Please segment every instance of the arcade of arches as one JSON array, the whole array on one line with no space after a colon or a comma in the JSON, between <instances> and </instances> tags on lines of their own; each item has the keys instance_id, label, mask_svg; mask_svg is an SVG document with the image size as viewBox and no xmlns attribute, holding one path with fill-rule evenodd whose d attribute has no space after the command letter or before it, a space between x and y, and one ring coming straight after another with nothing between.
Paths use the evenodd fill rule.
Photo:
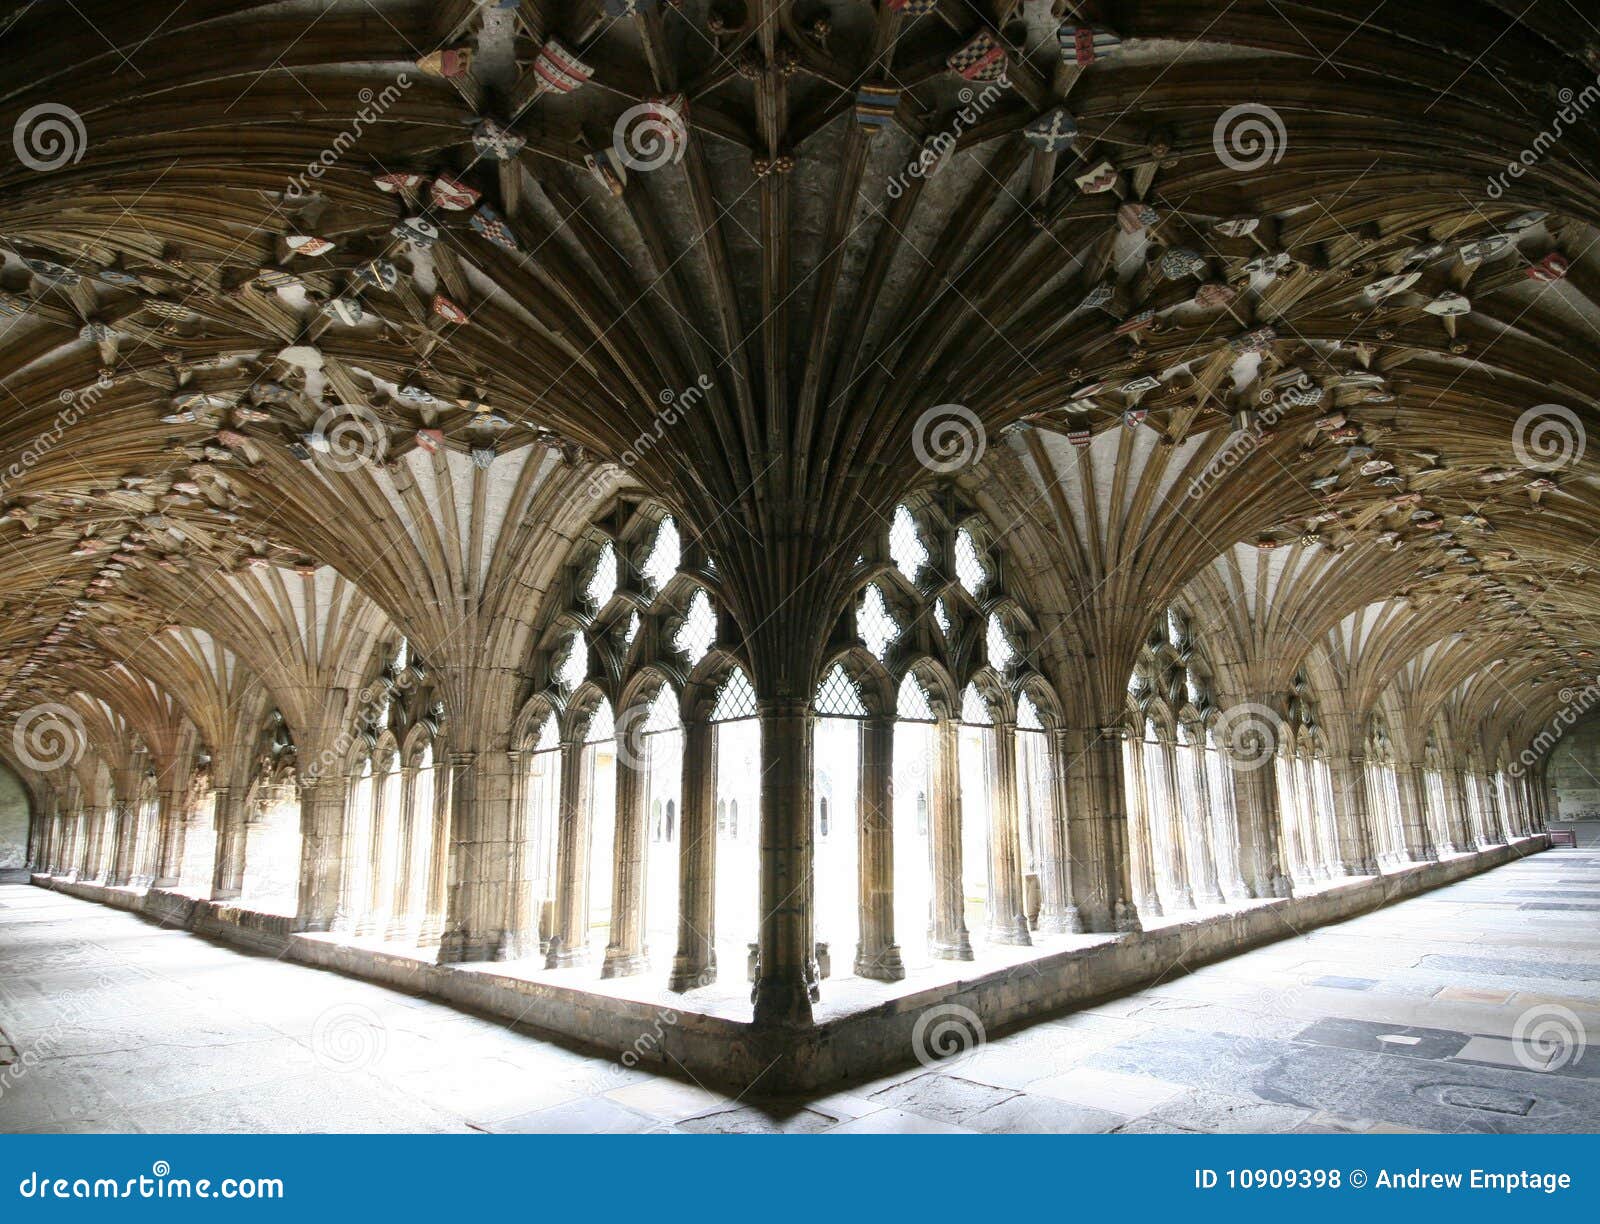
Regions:
<instances>
[{"instance_id":1,"label":"arcade of arches","mask_svg":"<svg viewBox=\"0 0 1600 1224\"><path fill-rule=\"evenodd\" d=\"M902 0L197 0L0 5L16 156L0 163L1 756L27 791L26 863L36 882L349 969L405 962L432 981L512 982L545 1026L584 1037L593 1017L662 1001L792 1043L848 1011L983 978L995 1021L1071 997L1005 975L1124 956L1172 931L1239 931L1275 912L1319 923L1544 847L1547 751L1595 685L1600 498L1584 432L1600 397L1599 127L1562 113L1595 96L1600 37L1575 36L1565 3L1424 5Z\"/></svg>"}]
</instances>

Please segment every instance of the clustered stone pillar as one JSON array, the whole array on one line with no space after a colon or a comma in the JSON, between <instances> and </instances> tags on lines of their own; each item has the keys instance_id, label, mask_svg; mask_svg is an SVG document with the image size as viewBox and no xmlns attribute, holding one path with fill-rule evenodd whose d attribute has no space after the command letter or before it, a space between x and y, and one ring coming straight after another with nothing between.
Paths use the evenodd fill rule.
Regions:
<instances>
[{"instance_id":1,"label":"clustered stone pillar","mask_svg":"<svg viewBox=\"0 0 1600 1224\"><path fill-rule=\"evenodd\" d=\"M433 773L433 793L424 798L431 812L430 850L423 912L420 923L418 941L420 946L441 947L447 922L449 901L449 883L453 876L452 832L455 819L453 792L456 770L453 766L442 770L436 764ZM507 755L507 778L511 777L517 758L513 755ZM511 818L508 805L508 824ZM507 948L507 956L514 954Z\"/></svg>"},{"instance_id":2,"label":"clustered stone pillar","mask_svg":"<svg viewBox=\"0 0 1600 1224\"><path fill-rule=\"evenodd\" d=\"M623 733L618 736L615 774L616 784L611 930L601 969L601 977L620 977L642 972L648 967L644 939L645 917L645 858L647 833L645 805L646 761L640 758L650 751L642 736Z\"/></svg>"},{"instance_id":3,"label":"clustered stone pillar","mask_svg":"<svg viewBox=\"0 0 1600 1224\"><path fill-rule=\"evenodd\" d=\"M895 722L892 716L875 716L864 720L860 726L858 852L859 937L854 969L857 976L886 981L901 980L906 970L895 938L894 911L893 767Z\"/></svg>"},{"instance_id":4,"label":"clustered stone pillar","mask_svg":"<svg viewBox=\"0 0 1600 1224\"><path fill-rule=\"evenodd\" d=\"M818 997L813 918L813 717L806 699L784 697L758 699L762 754L760 903L761 913L757 977L752 994L755 1023L778 1026L810 1025L812 1003Z\"/></svg>"},{"instance_id":5,"label":"clustered stone pillar","mask_svg":"<svg viewBox=\"0 0 1600 1224\"><path fill-rule=\"evenodd\" d=\"M714 907L717 831L715 826L716 734L714 725L698 719L684 722L679 825L679 906L678 943L668 987L678 992L715 981Z\"/></svg>"},{"instance_id":6,"label":"clustered stone pillar","mask_svg":"<svg viewBox=\"0 0 1600 1224\"><path fill-rule=\"evenodd\" d=\"M959 726L952 718L942 717L935 723L933 781L931 796L930 851L932 862L932 911L930 921L929 950L934 957L955 960L972 960L974 956L965 919L965 894L963 878L962 823L959 765Z\"/></svg>"},{"instance_id":7,"label":"clustered stone pillar","mask_svg":"<svg viewBox=\"0 0 1600 1224\"><path fill-rule=\"evenodd\" d=\"M1239 824L1241 870L1253 895L1261 899L1292 896L1292 886L1284 870L1275 755L1259 746L1226 745L1223 750L1229 752Z\"/></svg>"},{"instance_id":8,"label":"clustered stone pillar","mask_svg":"<svg viewBox=\"0 0 1600 1224\"><path fill-rule=\"evenodd\" d=\"M344 862L344 826L348 780L340 775L310 776L301 783L301 864L296 926L299 930L317 932L332 931L339 908Z\"/></svg>"},{"instance_id":9,"label":"clustered stone pillar","mask_svg":"<svg viewBox=\"0 0 1600 1224\"><path fill-rule=\"evenodd\" d=\"M592 831L592 806L593 772L591 759L578 735L574 741L563 741L561 753L562 770L557 848L557 883L555 929L548 955L547 966L553 968L583 965L591 958L588 943L589 907L589 862Z\"/></svg>"},{"instance_id":10,"label":"clustered stone pillar","mask_svg":"<svg viewBox=\"0 0 1600 1224\"><path fill-rule=\"evenodd\" d=\"M1024 895L1018 806L1015 724L1008 722L996 722L987 734L991 788L986 939L991 943L1015 946L1031 945Z\"/></svg>"},{"instance_id":11,"label":"clustered stone pillar","mask_svg":"<svg viewBox=\"0 0 1600 1224\"><path fill-rule=\"evenodd\" d=\"M243 888L247 832L242 797L235 786L216 787L215 823L217 834L211 900L233 900L241 895Z\"/></svg>"},{"instance_id":12,"label":"clustered stone pillar","mask_svg":"<svg viewBox=\"0 0 1600 1224\"><path fill-rule=\"evenodd\" d=\"M1044 933L1078 932L1084 930L1082 916L1074 903L1074 880L1068 848L1071 807L1069 778L1064 764L1070 754L1069 735L1059 728L1046 733L1048 780L1044 806L1048 815L1037 830L1035 851L1042 899L1037 928Z\"/></svg>"},{"instance_id":13,"label":"clustered stone pillar","mask_svg":"<svg viewBox=\"0 0 1600 1224\"><path fill-rule=\"evenodd\" d=\"M1339 871L1345 875L1376 875L1378 871L1372 836L1372 820L1367 799L1365 757L1355 754L1340 754L1329 758L1329 769L1332 788Z\"/></svg>"},{"instance_id":14,"label":"clustered stone pillar","mask_svg":"<svg viewBox=\"0 0 1600 1224\"><path fill-rule=\"evenodd\" d=\"M1134 733L1128 732L1123 736L1122 751L1124 801L1127 815L1126 840L1128 863L1128 905L1135 906L1147 917L1162 917L1165 912L1160 899L1155 870L1154 817L1150 801L1148 779L1143 760L1144 745Z\"/></svg>"},{"instance_id":15,"label":"clustered stone pillar","mask_svg":"<svg viewBox=\"0 0 1600 1224\"><path fill-rule=\"evenodd\" d=\"M1426 791L1423 765L1414 763L1397 766L1396 775L1400 803L1401 825L1407 856L1414 863L1436 861L1438 857L1426 816Z\"/></svg>"},{"instance_id":16,"label":"clustered stone pillar","mask_svg":"<svg viewBox=\"0 0 1600 1224\"><path fill-rule=\"evenodd\" d=\"M186 836L188 789L184 779L177 776L178 771L169 768L166 780L159 793L157 850L155 871L152 886L159 889L175 887L179 883Z\"/></svg>"}]
</instances>

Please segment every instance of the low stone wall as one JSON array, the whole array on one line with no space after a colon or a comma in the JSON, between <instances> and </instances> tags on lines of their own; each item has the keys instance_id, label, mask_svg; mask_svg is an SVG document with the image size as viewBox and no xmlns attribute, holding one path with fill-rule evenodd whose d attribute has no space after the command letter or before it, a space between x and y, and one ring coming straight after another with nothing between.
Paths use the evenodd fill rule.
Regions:
<instances>
[{"instance_id":1,"label":"low stone wall","mask_svg":"<svg viewBox=\"0 0 1600 1224\"><path fill-rule=\"evenodd\" d=\"M674 1007L495 973L491 964L441 965L416 957L352 945L333 935L293 933L293 920L159 890L143 892L34 875L36 884L147 916L160 922L304 964L368 979L412 993L425 994L503 1017L617 1058L631 1051L630 1064L686 1071L698 1080L743 1090L756 1081L762 1094L818 1090L896 1069L913 1061L913 1028L928 1008L941 1005L966 1008L991 1036L1039 1018L1137 989L1157 979L1411 897L1549 847L1543 834L1443 862L1409 866L1378 878L1357 880L1300 898L1267 902L1241 911L1114 937L1093 946L1059 952L1002 969L908 993L802 1030L757 1030L753 1025Z\"/></svg>"}]
</instances>

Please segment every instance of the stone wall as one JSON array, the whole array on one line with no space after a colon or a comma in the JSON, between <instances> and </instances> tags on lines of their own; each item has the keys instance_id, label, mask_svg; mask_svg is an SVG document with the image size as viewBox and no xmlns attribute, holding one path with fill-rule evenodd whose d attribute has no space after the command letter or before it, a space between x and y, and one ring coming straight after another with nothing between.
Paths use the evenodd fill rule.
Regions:
<instances>
[{"instance_id":1,"label":"stone wall","mask_svg":"<svg viewBox=\"0 0 1600 1224\"><path fill-rule=\"evenodd\" d=\"M1600 710L1581 719L1565 734L1552 752L1547 770L1548 783L1555 796L1556 818L1563 821L1584 820L1600 820Z\"/></svg>"},{"instance_id":2,"label":"stone wall","mask_svg":"<svg viewBox=\"0 0 1600 1224\"><path fill-rule=\"evenodd\" d=\"M27 794L21 782L9 768L0 764L0 871L7 871L24 867L26 863L30 813L30 806Z\"/></svg>"}]
</instances>

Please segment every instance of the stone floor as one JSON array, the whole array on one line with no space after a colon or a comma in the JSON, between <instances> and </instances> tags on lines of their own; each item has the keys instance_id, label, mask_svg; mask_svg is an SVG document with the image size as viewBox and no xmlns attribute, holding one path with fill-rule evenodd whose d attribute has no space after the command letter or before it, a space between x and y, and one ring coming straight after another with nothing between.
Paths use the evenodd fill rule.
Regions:
<instances>
[{"instance_id":1,"label":"stone floor","mask_svg":"<svg viewBox=\"0 0 1600 1224\"><path fill-rule=\"evenodd\" d=\"M0 886L0 1131L832 1132L1381 1131L1579 1132L1600 1129L1600 846L1552 851L1377 912L1174 978L1142 992L983 1042L962 1055L805 1101L767 1101L756 1084L740 1098L577 1052L486 1019L360 981L243 953L106 908L24 885Z\"/></svg>"}]
</instances>

